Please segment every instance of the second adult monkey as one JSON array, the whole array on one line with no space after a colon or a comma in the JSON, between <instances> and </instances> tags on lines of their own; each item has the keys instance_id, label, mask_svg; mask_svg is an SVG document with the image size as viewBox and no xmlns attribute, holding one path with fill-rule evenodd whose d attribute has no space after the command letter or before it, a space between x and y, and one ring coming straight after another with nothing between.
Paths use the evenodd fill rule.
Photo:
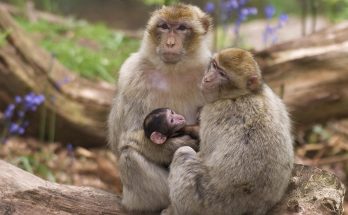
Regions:
<instances>
[{"instance_id":1,"label":"second adult monkey","mask_svg":"<svg viewBox=\"0 0 348 215\"><path fill-rule=\"evenodd\" d=\"M209 215L213 214L222 215L263 215L280 200L288 185L294 161L290 121L285 106L272 90L262 81L261 71L250 53L240 49L226 49L215 55L202 81L202 90L208 102L202 109L200 127L200 151L197 153L189 147L181 147L175 152L173 160L170 166L169 187L172 206L161 214L190 215Z\"/></svg>"},{"instance_id":2,"label":"second adult monkey","mask_svg":"<svg viewBox=\"0 0 348 215\"><path fill-rule=\"evenodd\" d=\"M128 146L133 132L137 132L142 129L142 123L147 113L157 108L168 107L175 110L184 116L189 124L195 124L197 111L204 103L204 99L200 91L199 87L204 71L208 64L211 56L210 50L211 38L211 18L197 7L191 5L179 4L174 6L164 7L154 12L147 24L140 50L129 57L122 66L119 75L117 94L113 102L112 108L108 121L108 140L118 159L119 168L123 185L123 197L122 202L127 209L139 211L159 211L167 207L169 203L169 191L167 179L169 173L167 169L152 162L141 153ZM182 137L171 138L167 141L179 144L183 143L194 144L195 140L186 135Z\"/></svg>"}]
</instances>

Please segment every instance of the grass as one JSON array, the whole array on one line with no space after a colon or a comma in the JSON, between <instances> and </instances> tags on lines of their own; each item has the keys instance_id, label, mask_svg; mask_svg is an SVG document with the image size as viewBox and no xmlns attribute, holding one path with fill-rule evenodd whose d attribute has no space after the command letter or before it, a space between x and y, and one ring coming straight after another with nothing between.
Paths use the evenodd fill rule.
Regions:
<instances>
[{"instance_id":1,"label":"grass","mask_svg":"<svg viewBox=\"0 0 348 215\"><path fill-rule=\"evenodd\" d=\"M123 62L131 53L136 51L140 45L140 41L126 36L119 32L111 30L102 24L90 24L84 21L76 21L72 20L63 25L51 23L41 20L34 22L30 22L22 17L17 17L18 23L26 30L39 37L40 45L56 56L59 61L69 69L78 73L82 76L94 80L100 79L114 83L118 71Z\"/></svg>"}]
</instances>

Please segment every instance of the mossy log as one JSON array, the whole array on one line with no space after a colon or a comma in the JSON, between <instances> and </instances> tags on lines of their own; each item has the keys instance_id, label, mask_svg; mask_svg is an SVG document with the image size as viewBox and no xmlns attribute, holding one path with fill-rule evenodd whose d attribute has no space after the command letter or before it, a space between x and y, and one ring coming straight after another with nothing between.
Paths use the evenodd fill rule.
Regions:
<instances>
[{"instance_id":1,"label":"mossy log","mask_svg":"<svg viewBox=\"0 0 348 215\"><path fill-rule=\"evenodd\" d=\"M96 189L87 187L81 187L58 184L46 181L5 162L0 160L0 213L8 215L16 214L20 215L43 214L82 214L87 215L104 214L125 215L130 214L123 209L120 202L121 198L119 195ZM288 215L292 214L313 215L343 214L343 202L345 191L345 187L335 175L317 168L300 165L295 165L290 185L286 194L283 199L273 210L270 214L275 215Z\"/></svg>"},{"instance_id":2,"label":"mossy log","mask_svg":"<svg viewBox=\"0 0 348 215\"><path fill-rule=\"evenodd\" d=\"M15 95L23 95L29 91L44 92L55 100L48 99L45 104L50 112L56 112L56 141L86 146L100 146L105 144L106 118L111 105L111 101L116 89L113 85L103 82L94 82L86 80L68 70L56 60L52 60L51 54L44 50L24 31L16 23L6 9L0 5L0 32L8 32L7 41L0 49L0 107L2 111ZM348 22L318 32L314 34L285 43L277 45L265 50L255 53L256 58L260 65L266 81L276 92L282 96L290 111L295 126L306 125L333 118L348 117ZM68 78L71 82L59 87L60 82ZM33 128L28 132L32 135L38 132L38 128ZM39 120L41 114L37 112L34 118Z\"/></svg>"},{"instance_id":3,"label":"mossy log","mask_svg":"<svg viewBox=\"0 0 348 215\"><path fill-rule=\"evenodd\" d=\"M47 96L45 105L49 112L55 112L56 116L56 139L63 142L86 146L100 146L106 144L105 135L105 124L110 105L115 88L110 84L102 82L97 83L81 78L67 69L54 59L51 54L39 47L31 37L19 27L6 10L0 7L0 32L8 32L7 41L0 49L0 109L5 109L6 105L12 101L15 95L23 95L31 91L39 93L43 93ZM40 114L39 110L34 117L37 122L39 122ZM32 134L37 132L39 128L32 128ZM69 80L68 84L60 85L64 80Z\"/></svg>"}]
</instances>

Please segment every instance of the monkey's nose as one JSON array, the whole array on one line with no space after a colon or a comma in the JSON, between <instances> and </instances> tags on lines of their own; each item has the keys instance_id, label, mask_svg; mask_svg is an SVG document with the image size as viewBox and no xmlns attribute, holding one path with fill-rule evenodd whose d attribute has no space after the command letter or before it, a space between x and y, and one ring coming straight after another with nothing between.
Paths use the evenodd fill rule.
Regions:
<instances>
[{"instance_id":1,"label":"monkey's nose","mask_svg":"<svg viewBox=\"0 0 348 215\"><path fill-rule=\"evenodd\" d=\"M179 122L185 122L185 118L182 116L178 116L177 119Z\"/></svg>"},{"instance_id":2,"label":"monkey's nose","mask_svg":"<svg viewBox=\"0 0 348 215\"><path fill-rule=\"evenodd\" d=\"M168 48L171 48L175 46L175 39L174 38L170 38L168 39L166 44Z\"/></svg>"},{"instance_id":3,"label":"monkey's nose","mask_svg":"<svg viewBox=\"0 0 348 215\"><path fill-rule=\"evenodd\" d=\"M204 82L210 82L212 80L210 78L205 76L203 79Z\"/></svg>"}]
</instances>

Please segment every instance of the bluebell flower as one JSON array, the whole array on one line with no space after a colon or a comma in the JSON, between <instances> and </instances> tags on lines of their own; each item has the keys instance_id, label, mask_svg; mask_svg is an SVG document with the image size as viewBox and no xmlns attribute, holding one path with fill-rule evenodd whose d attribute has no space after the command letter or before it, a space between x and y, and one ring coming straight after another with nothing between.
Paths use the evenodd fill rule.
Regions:
<instances>
[{"instance_id":1,"label":"bluebell flower","mask_svg":"<svg viewBox=\"0 0 348 215\"><path fill-rule=\"evenodd\" d=\"M271 19L275 14L275 10L276 11L274 7L275 6L269 5L268 5L264 8L264 12L267 19Z\"/></svg>"},{"instance_id":2,"label":"bluebell flower","mask_svg":"<svg viewBox=\"0 0 348 215\"><path fill-rule=\"evenodd\" d=\"M17 133L17 134L22 135L25 133L25 128L21 127L19 127Z\"/></svg>"},{"instance_id":3,"label":"bluebell flower","mask_svg":"<svg viewBox=\"0 0 348 215\"><path fill-rule=\"evenodd\" d=\"M67 76L65 77L63 78L65 79L60 80L55 82L55 88L56 86L59 90L61 89L63 85L64 85L69 83L73 80ZM214 9L215 8L210 9L212 8L208 8L206 9L211 10L211 12L205 11L208 13L212 13ZM210 4L213 4L212 6L214 7L214 5L213 3ZM209 4L208 2L207 6Z\"/></svg>"},{"instance_id":4,"label":"bluebell flower","mask_svg":"<svg viewBox=\"0 0 348 215\"><path fill-rule=\"evenodd\" d=\"M73 145L69 143L66 147L67 147L67 153L69 157L73 160L75 156L74 155L74 150Z\"/></svg>"},{"instance_id":5,"label":"bluebell flower","mask_svg":"<svg viewBox=\"0 0 348 215\"><path fill-rule=\"evenodd\" d=\"M14 113L14 111L16 107L14 104L9 104L4 113L5 119L10 120L12 117Z\"/></svg>"},{"instance_id":6,"label":"bluebell flower","mask_svg":"<svg viewBox=\"0 0 348 215\"><path fill-rule=\"evenodd\" d=\"M43 103L45 99L43 95L35 95L34 93L30 93L26 95L25 94L24 100L24 104L23 102L24 108L25 110L36 111L38 106L42 104Z\"/></svg>"},{"instance_id":7,"label":"bluebell flower","mask_svg":"<svg viewBox=\"0 0 348 215\"><path fill-rule=\"evenodd\" d=\"M241 6L242 6L246 4L249 0L239 0L240 7Z\"/></svg>"},{"instance_id":8,"label":"bluebell flower","mask_svg":"<svg viewBox=\"0 0 348 215\"><path fill-rule=\"evenodd\" d=\"M209 13L213 13L215 9L215 7L214 3L210 2L208 2L205 6L205 10L204 8L205 12Z\"/></svg>"},{"instance_id":9,"label":"bluebell flower","mask_svg":"<svg viewBox=\"0 0 348 215\"><path fill-rule=\"evenodd\" d=\"M224 5L225 9L226 9L230 11L236 9L240 8L239 7L239 4L237 0L230 0L226 2L225 3Z\"/></svg>"},{"instance_id":10,"label":"bluebell flower","mask_svg":"<svg viewBox=\"0 0 348 215\"><path fill-rule=\"evenodd\" d=\"M22 97L20 96L15 96L14 101L15 99L15 103L11 104L10 103L4 112L4 114L6 122L6 128L5 126L4 136L1 137L1 141L3 142L11 135L22 135L24 134L26 129L29 125L29 123L25 118L27 112L29 111L33 111L37 110L37 107L42 104L45 100L45 97L42 95L36 95L36 94L32 92Z\"/></svg>"},{"instance_id":11,"label":"bluebell flower","mask_svg":"<svg viewBox=\"0 0 348 215\"><path fill-rule=\"evenodd\" d=\"M22 102L22 98L19 96L15 96L15 103L18 104Z\"/></svg>"},{"instance_id":12,"label":"bluebell flower","mask_svg":"<svg viewBox=\"0 0 348 215\"><path fill-rule=\"evenodd\" d=\"M17 123L11 123L9 129L9 133L12 134L17 134L18 131L20 127Z\"/></svg>"},{"instance_id":13,"label":"bluebell flower","mask_svg":"<svg viewBox=\"0 0 348 215\"><path fill-rule=\"evenodd\" d=\"M283 27L288 20L288 15L284 13L283 13L279 16L279 20L278 25L279 27Z\"/></svg>"},{"instance_id":14,"label":"bluebell flower","mask_svg":"<svg viewBox=\"0 0 348 215\"><path fill-rule=\"evenodd\" d=\"M263 34L263 40L266 46L267 46L269 40L273 44L277 41L278 37L277 36L277 31L285 25L285 24L288 20L288 15L284 13L282 13L279 17L278 22L276 26L271 26L269 22L267 24L265 28L265 30ZM269 20L273 17L275 13L275 8L271 5L267 5L264 10L266 18Z\"/></svg>"}]
</instances>

